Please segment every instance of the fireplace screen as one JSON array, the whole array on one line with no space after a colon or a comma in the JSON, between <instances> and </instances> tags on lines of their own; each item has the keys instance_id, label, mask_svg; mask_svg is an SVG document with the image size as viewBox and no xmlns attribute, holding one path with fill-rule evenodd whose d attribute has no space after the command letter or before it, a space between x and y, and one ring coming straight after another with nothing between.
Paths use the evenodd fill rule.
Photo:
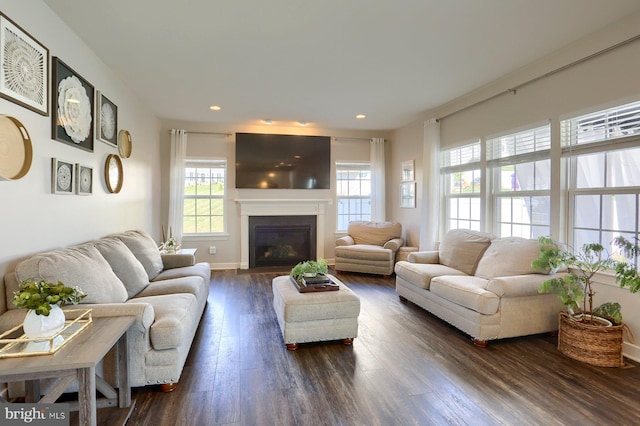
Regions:
<instances>
[{"instance_id":1,"label":"fireplace screen","mask_svg":"<svg viewBox=\"0 0 640 426\"><path fill-rule=\"evenodd\" d=\"M256 216L249 218L249 267L280 266L294 265L304 260L315 259L316 255L316 216Z\"/></svg>"}]
</instances>

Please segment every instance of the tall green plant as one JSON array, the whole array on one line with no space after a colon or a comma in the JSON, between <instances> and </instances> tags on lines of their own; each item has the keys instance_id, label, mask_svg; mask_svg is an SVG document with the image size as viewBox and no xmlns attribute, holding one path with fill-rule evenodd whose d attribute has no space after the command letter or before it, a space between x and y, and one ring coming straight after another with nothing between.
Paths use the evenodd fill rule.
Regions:
<instances>
[{"instance_id":1,"label":"tall green plant","mask_svg":"<svg viewBox=\"0 0 640 426\"><path fill-rule=\"evenodd\" d=\"M552 292L558 296L571 315L580 312L594 314L593 299L595 292L592 287L592 280L597 273L615 269L616 275L616 280L621 287L629 287L631 293L640 291L640 276L634 263L623 260L617 260L599 243L584 244L580 250L574 250L570 247L554 241L549 237L541 237L538 239L541 244L539 257L532 262L532 267L536 269L549 269L556 270L564 266L568 268L567 274L546 280L539 288L539 292ZM630 242L623 237L618 237L613 240L614 245L620 250L626 259L636 259L640 252L638 245ZM597 309L606 313L606 317L617 322L621 322L620 305L616 303L606 303Z\"/></svg>"}]
</instances>

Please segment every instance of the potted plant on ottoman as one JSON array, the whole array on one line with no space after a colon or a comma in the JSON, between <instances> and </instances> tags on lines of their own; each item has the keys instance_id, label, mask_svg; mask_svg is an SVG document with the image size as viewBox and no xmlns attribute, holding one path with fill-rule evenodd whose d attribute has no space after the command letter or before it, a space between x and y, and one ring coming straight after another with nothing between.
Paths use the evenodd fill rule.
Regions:
<instances>
[{"instance_id":1,"label":"potted plant on ottoman","mask_svg":"<svg viewBox=\"0 0 640 426\"><path fill-rule=\"evenodd\" d=\"M19 290L14 292L13 302L16 307L28 309L24 322L23 328L26 336L30 338L50 337L56 334L64 327L65 317L60 307L69 304L76 304L87 296L79 287L67 287L61 282L54 283L43 280L30 279L21 282Z\"/></svg>"},{"instance_id":2,"label":"potted plant on ottoman","mask_svg":"<svg viewBox=\"0 0 640 426\"><path fill-rule=\"evenodd\" d=\"M629 263L621 258L635 258L640 252L637 244L632 244L623 237L617 237L613 244L622 252L619 259L608 252L601 244L593 243L583 245L580 250L574 251L568 246L558 243L547 237L540 237L540 256L532 262L532 267L539 269L550 269L555 271L564 266L568 267L567 274L545 281L540 287L538 292L551 292L556 293L568 311L560 313L558 339L558 349L564 354L574 359L594 365L605 367L618 367L623 364L622 353L623 333L626 327L622 322L621 308L619 303L607 302L594 309L593 304L594 291L592 287L592 280L597 273L609 270L616 270L616 281L623 287L628 287L633 294L640 289L640 277L634 264Z\"/></svg>"}]
</instances>

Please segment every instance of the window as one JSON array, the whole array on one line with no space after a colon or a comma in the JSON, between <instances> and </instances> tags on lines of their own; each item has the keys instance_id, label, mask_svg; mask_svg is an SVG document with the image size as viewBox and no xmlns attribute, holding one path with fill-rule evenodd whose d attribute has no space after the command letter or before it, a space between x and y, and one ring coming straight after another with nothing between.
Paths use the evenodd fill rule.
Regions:
<instances>
[{"instance_id":1,"label":"window","mask_svg":"<svg viewBox=\"0 0 640 426\"><path fill-rule=\"evenodd\" d=\"M336 163L337 219L337 231L346 231L350 221L363 220L371 220L371 171L370 164L366 163Z\"/></svg>"},{"instance_id":2,"label":"window","mask_svg":"<svg viewBox=\"0 0 640 426\"><path fill-rule=\"evenodd\" d=\"M570 240L575 248L580 247L586 243L597 242L613 251L612 240L617 236L621 235L632 241L639 236L638 221L640 208L640 134L640 101L561 121L563 155L569 163L569 199L571 210L571 233Z\"/></svg>"},{"instance_id":3,"label":"window","mask_svg":"<svg viewBox=\"0 0 640 426\"><path fill-rule=\"evenodd\" d=\"M472 144L444 151L441 155L441 175L444 188L445 231L462 228L481 231L482 208L481 195L481 184L482 176L480 163L481 159L481 146L479 141Z\"/></svg>"},{"instance_id":4,"label":"window","mask_svg":"<svg viewBox=\"0 0 640 426\"><path fill-rule=\"evenodd\" d=\"M548 125L487 140L487 163L491 171L491 190L494 225L494 232L501 237L516 236L526 238L535 238L550 234L550 185L551 169L550 150L551 146L550 125Z\"/></svg>"},{"instance_id":5,"label":"window","mask_svg":"<svg viewBox=\"0 0 640 426\"><path fill-rule=\"evenodd\" d=\"M200 234L221 233L225 232L224 208L226 189L226 160L187 160L185 171L184 202L183 234Z\"/></svg>"}]
</instances>

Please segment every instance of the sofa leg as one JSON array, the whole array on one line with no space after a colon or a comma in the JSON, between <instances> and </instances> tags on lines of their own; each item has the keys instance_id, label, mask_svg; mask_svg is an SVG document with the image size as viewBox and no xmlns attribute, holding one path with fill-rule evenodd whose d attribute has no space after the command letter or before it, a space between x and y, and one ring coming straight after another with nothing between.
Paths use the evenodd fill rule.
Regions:
<instances>
[{"instance_id":1,"label":"sofa leg","mask_svg":"<svg viewBox=\"0 0 640 426\"><path fill-rule=\"evenodd\" d=\"M408 301L406 297L399 295L399 300L404 303L406 303Z\"/></svg>"},{"instance_id":2,"label":"sofa leg","mask_svg":"<svg viewBox=\"0 0 640 426\"><path fill-rule=\"evenodd\" d=\"M298 343L290 343L286 344L287 351L296 351L298 349L299 345Z\"/></svg>"},{"instance_id":3,"label":"sofa leg","mask_svg":"<svg viewBox=\"0 0 640 426\"><path fill-rule=\"evenodd\" d=\"M473 342L476 347L483 348L487 348L489 344L489 343L487 340L473 339Z\"/></svg>"},{"instance_id":4,"label":"sofa leg","mask_svg":"<svg viewBox=\"0 0 640 426\"><path fill-rule=\"evenodd\" d=\"M352 345L353 341L353 338L346 338L342 340L342 343L345 345Z\"/></svg>"},{"instance_id":5,"label":"sofa leg","mask_svg":"<svg viewBox=\"0 0 640 426\"><path fill-rule=\"evenodd\" d=\"M169 393L175 390L177 386L177 383L165 383L160 385L160 390L165 393Z\"/></svg>"}]
</instances>

